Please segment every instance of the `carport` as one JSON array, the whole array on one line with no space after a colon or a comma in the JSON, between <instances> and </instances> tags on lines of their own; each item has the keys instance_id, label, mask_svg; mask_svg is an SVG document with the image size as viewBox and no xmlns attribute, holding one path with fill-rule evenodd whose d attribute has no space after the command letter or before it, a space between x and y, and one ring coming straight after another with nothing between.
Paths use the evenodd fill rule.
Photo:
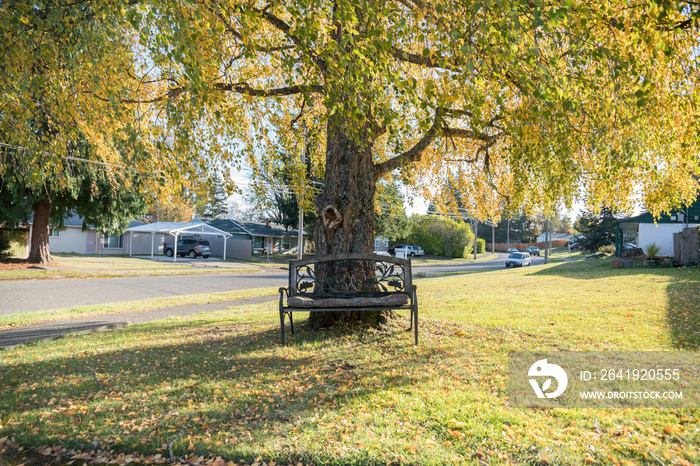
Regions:
<instances>
[{"instance_id":1,"label":"carport","mask_svg":"<svg viewBox=\"0 0 700 466\"><path fill-rule=\"evenodd\" d=\"M233 235L200 221L185 222L157 222L133 227L126 230L130 235L129 246L129 256L132 256L133 242L133 235L136 233L150 233L151 237L151 258L154 258L155 234L168 234L175 237L174 241L173 262L177 261L177 247L178 237L185 234L189 235L214 236L219 236L223 237L223 259L226 260L226 239Z\"/></svg>"}]
</instances>

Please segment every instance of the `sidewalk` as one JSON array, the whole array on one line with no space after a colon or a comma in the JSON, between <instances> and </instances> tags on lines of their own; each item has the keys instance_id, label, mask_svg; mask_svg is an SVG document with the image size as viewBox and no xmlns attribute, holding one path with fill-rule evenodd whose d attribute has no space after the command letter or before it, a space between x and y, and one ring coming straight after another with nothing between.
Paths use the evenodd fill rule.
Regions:
<instances>
[{"instance_id":1,"label":"sidewalk","mask_svg":"<svg viewBox=\"0 0 700 466\"><path fill-rule=\"evenodd\" d=\"M137 324L174 317L180 317L203 312L222 310L231 307L270 302L280 299L278 295L248 298L203 304L191 304L171 307L142 312L123 313L65 320L52 321L22 326L0 331L0 349L8 349L18 345L29 343L40 340L49 340L76 333L89 333L111 329L133 324Z\"/></svg>"}]
</instances>

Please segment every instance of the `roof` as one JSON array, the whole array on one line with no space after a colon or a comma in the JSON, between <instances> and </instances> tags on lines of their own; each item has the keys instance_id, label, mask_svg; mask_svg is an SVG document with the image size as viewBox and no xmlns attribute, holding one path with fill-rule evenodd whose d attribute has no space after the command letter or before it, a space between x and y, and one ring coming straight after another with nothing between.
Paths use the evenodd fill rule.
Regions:
<instances>
[{"instance_id":1,"label":"roof","mask_svg":"<svg viewBox=\"0 0 700 466\"><path fill-rule=\"evenodd\" d=\"M686 209L682 209L673 214L667 214L661 215L658 219L654 219L653 215L649 212L645 212L639 215L632 217L618 220L620 228L623 233L630 234L636 233L636 228L637 224L642 223L671 224L688 223L695 224L700 223L700 197L696 201L689 205Z\"/></svg>"},{"instance_id":2,"label":"roof","mask_svg":"<svg viewBox=\"0 0 700 466\"><path fill-rule=\"evenodd\" d=\"M131 227L125 231L130 232L159 233L178 234L187 234L198 233L203 235L232 236L227 232L197 220L189 222L158 222Z\"/></svg>"},{"instance_id":3,"label":"roof","mask_svg":"<svg viewBox=\"0 0 700 466\"><path fill-rule=\"evenodd\" d=\"M197 219L207 224L233 234L237 234L262 237L297 237L297 230L285 230L283 226L275 223L271 222L269 226L264 222L242 221L236 221L228 219Z\"/></svg>"},{"instance_id":4,"label":"roof","mask_svg":"<svg viewBox=\"0 0 700 466\"><path fill-rule=\"evenodd\" d=\"M84 220L81 216L74 212L69 212L64 219L64 226L67 227L82 228ZM145 223L132 219L129 223L128 228L139 226ZM33 212L27 223L29 224L33 224ZM95 229L95 225L87 225L87 229Z\"/></svg>"}]
</instances>

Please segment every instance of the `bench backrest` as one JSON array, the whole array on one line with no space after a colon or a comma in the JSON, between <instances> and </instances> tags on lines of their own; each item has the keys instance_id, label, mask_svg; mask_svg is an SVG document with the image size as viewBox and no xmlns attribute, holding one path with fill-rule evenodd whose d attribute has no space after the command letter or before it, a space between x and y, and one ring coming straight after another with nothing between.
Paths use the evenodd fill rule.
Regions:
<instances>
[{"instance_id":1,"label":"bench backrest","mask_svg":"<svg viewBox=\"0 0 700 466\"><path fill-rule=\"evenodd\" d=\"M349 254L345 255L330 255L294 261L290 261L289 270L289 296L300 295L329 296L382 296L398 293L402 293L410 295L412 286L412 276L410 259L402 259L389 256L370 254Z\"/></svg>"}]
</instances>

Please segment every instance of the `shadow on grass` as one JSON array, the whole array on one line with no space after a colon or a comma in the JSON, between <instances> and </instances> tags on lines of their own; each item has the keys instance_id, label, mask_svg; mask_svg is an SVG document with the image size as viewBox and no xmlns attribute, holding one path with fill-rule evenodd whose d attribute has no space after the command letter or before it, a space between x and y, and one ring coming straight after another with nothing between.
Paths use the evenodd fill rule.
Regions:
<instances>
[{"instance_id":1,"label":"shadow on grass","mask_svg":"<svg viewBox=\"0 0 700 466\"><path fill-rule=\"evenodd\" d=\"M215 324L210 321L166 321L126 328L114 334L104 334L102 343L125 348L90 355L90 337L67 338L58 344L77 349L71 356L46 357L36 362L1 362L0 390L4 395L0 401L0 421L21 444L31 446L61 444L67 447L88 449L95 446L125 452L137 451L154 452L171 443L176 456L196 454L252 459L266 449L285 448L299 429L315 422L309 419L321 408L335 408L362 399L387 388L410 391L410 387L432 377L425 366L443 350L435 348L425 349L412 345L411 333L395 325L382 331L368 330L361 333L341 327L319 332L307 331L303 321L297 324L297 332L285 348L279 345L279 327L223 319ZM37 344L24 347L25 352L43 349Z\"/></svg>"},{"instance_id":2,"label":"shadow on grass","mask_svg":"<svg viewBox=\"0 0 700 466\"><path fill-rule=\"evenodd\" d=\"M668 303L666 320L672 334L674 347L684 350L700 350L700 282L698 269L690 274L685 269L680 269L689 277L677 278L666 287Z\"/></svg>"},{"instance_id":3,"label":"shadow on grass","mask_svg":"<svg viewBox=\"0 0 700 466\"><path fill-rule=\"evenodd\" d=\"M632 268L612 268L610 260L591 259L584 262L568 263L559 264L533 273L534 276L555 276L564 278L586 280L599 279L614 276L623 276L633 280L643 276L659 278L667 282L666 291L667 300L666 305L666 323L671 333L673 346L680 350L700 350L700 268L696 267L672 268L646 268L637 266ZM629 299L633 300L635 296L630 294ZM585 286L579 291L586 292Z\"/></svg>"}]
</instances>

